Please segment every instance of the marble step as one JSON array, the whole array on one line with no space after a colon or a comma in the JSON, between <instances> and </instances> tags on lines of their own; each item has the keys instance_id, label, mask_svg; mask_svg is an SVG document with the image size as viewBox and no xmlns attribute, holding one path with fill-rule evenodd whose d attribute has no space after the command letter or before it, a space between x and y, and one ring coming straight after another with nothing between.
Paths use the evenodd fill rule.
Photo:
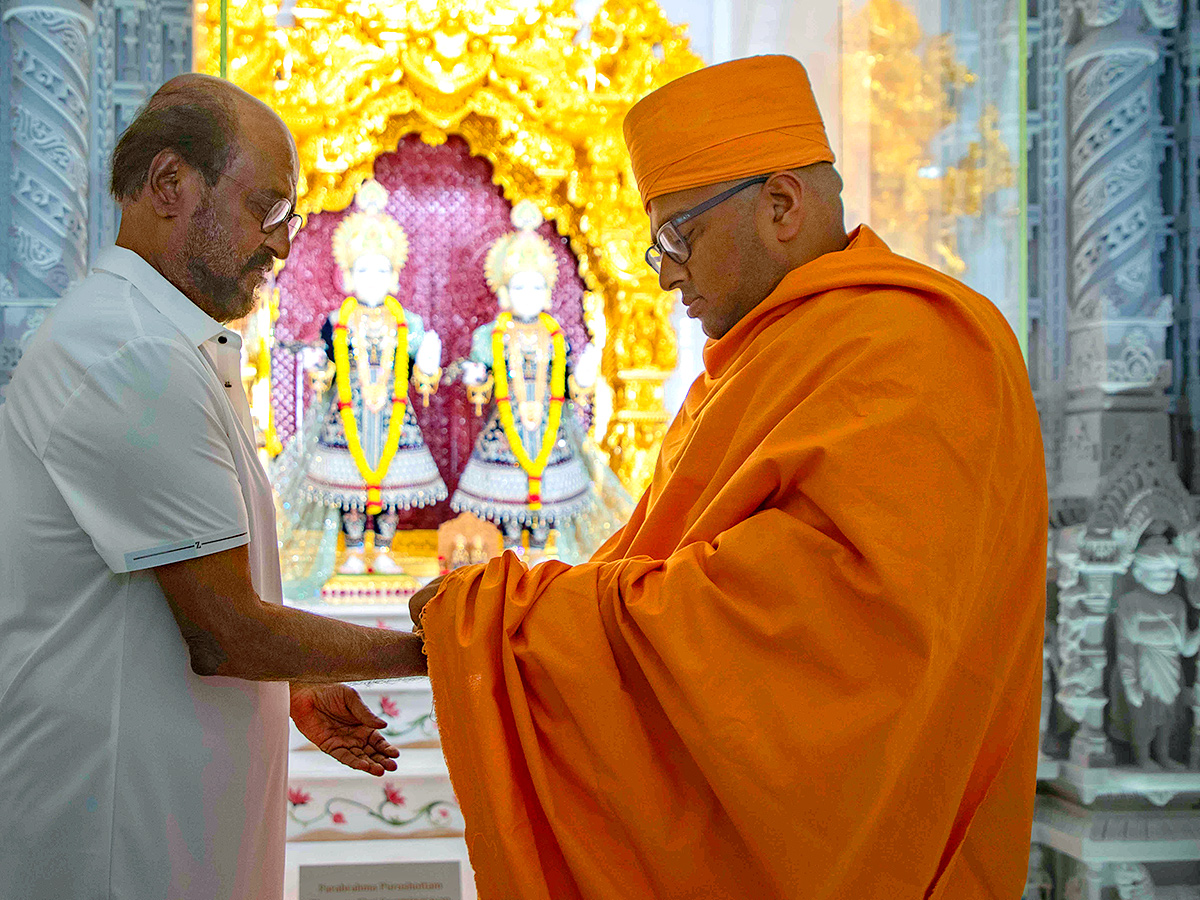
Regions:
<instances>
[{"instance_id":1,"label":"marble step","mask_svg":"<svg viewBox=\"0 0 1200 900\"><path fill-rule=\"evenodd\" d=\"M432 695L428 677L356 683L352 685L358 692L370 710L387 721L388 725L383 731L384 736L396 747L439 747L439 737L432 709ZM290 742L291 749L316 749L292 724Z\"/></svg>"},{"instance_id":2,"label":"marble step","mask_svg":"<svg viewBox=\"0 0 1200 900\"><path fill-rule=\"evenodd\" d=\"M412 748L401 751L397 770L379 778L348 768L317 750L292 750L289 755L287 840L291 842L357 840L377 840L462 837L465 824L452 792L449 776L439 748Z\"/></svg>"}]
</instances>

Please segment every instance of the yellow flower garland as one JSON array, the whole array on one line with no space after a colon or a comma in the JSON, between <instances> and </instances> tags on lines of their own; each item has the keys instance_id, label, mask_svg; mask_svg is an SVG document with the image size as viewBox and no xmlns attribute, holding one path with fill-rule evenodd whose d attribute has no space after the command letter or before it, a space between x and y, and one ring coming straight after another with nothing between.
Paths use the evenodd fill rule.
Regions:
<instances>
[{"instance_id":1,"label":"yellow flower garland","mask_svg":"<svg viewBox=\"0 0 1200 900\"><path fill-rule=\"evenodd\" d=\"M549 420L536 458L531 458L517 429L509 395L508 373L504 350L504 336L512 325L512 314L504 311L498 318L492 336L493 374L495 381L495 393L500 421L513 453L529 480L527 504L531 511L541 510L541 485L542 477L558 434L565 397L566 377L566 354L565 341L561 327L549 314L543 313L539 316L540 323L549 331L553 344L553 356L551 371Z\"/></svg>"},{"instance_id":2,"label":"yellow flower garland","mask_svg":"<svg viewBox=\"0 0 1200 900\"><path fill-rule=\"evenodd\" d=\"M385 306L397 321L396 346L393 363L394 380L391 415L385 446L377 466L373 468L368 464L362 446L352 404L347 323L357 308L358 299L350 295L344 301L340 309L333 336L339 414L343 425L348 449L367 488L366 512L373 515L382 512L381 484L398 449L405 415L409 382L408 347L408 330L404 308L393 296L387 296Z\"/></svg>"}]
</instances>

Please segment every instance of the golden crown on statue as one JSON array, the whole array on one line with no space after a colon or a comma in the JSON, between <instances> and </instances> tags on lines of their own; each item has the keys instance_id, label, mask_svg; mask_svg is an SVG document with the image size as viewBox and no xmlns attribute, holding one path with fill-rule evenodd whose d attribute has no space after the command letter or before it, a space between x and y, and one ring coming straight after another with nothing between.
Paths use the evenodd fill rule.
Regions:
<instances>
[{"instance_id":1,"label":"golden crown on statue","mask_svg":"<svg viewBox=\"0 0 1200 900\"><path fill-rule=\"evenodd\" d=\"M386 189L374 179L368 179L359 189L354 202L357 210L344 218L334 231L332 242L335 260L344 274L349 274L356 259L368 255L382 255L390 260L395 270L399 271L405 265L409 246L407 236L400 224L385 212L388 197Z\"/></svg>"},{"instance_id":2,"label":"golden crown on statue","mask_svg":"<svg viewBox=\"0 0 1200 900\"><path fill-rule=\"evenodd\" d=\"M522 200L514 206L510 218L517 230L501 237L494 242L487 255L484 270L488 285L495 292L506 285L517 272L535 271L543 275L549 288L554 288L558 275L558 261L549 242L535 231L543 223L544 219L536 204L529 200Z\"/></svg>"}]
</instances>

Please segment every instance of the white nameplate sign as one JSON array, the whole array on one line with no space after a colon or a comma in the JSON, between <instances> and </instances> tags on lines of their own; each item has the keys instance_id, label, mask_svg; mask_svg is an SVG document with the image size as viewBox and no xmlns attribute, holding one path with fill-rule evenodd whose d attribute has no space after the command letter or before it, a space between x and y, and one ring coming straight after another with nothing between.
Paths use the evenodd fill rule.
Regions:
<instances>
[{"instance_id":1,"label":"white nameplate sign","mask_svg":"<svg viewBox=\"0 0 1200 900\"><path fill-rule=\"evenodd\" d=\"M444 862L373 863L326 865L304 865L299 867L299 900L462 900L460 861Z\"/></svg>"}]
</instances>

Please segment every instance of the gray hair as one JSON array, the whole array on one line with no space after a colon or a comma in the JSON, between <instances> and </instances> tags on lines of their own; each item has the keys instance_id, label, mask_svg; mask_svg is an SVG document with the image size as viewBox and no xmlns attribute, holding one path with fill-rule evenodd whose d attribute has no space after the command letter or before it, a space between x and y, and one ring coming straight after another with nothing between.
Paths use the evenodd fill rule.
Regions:
<instances>
[{"instance_id":1,"label":"gray hair","mask_svg":"<svg viewBox=\"0 0 1200 900\"><path fill-rule=\"evenodd\" d=\"M228 164L236 148L238 121L232 106L222 94L201 81L164 85L147 101L120 137L112 156L110 188L113 197L119 202L134 199L145 186L151 161L164 149L174 149L186 163L198 169L207 184L213 187Z\"/></svg>"}]
</instances>

